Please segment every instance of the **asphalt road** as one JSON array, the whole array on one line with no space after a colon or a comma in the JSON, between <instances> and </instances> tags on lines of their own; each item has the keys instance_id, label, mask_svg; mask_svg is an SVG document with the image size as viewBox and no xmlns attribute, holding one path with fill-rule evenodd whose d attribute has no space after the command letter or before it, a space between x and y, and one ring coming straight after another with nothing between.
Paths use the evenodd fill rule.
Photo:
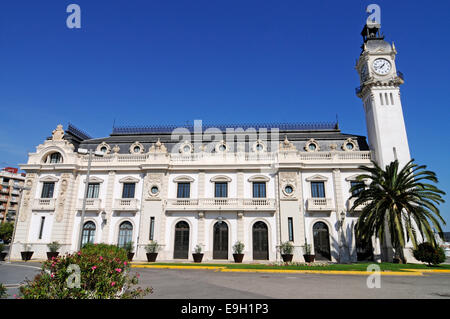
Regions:
<instances>
[{"instance_id":1,"label":"asphalt road","mask_svg":"<svg viewBox=\"0 0 450 319\"><path fill-rule=\"evenodd\" d=\"M152 299L166 298L185 299L215 299L219 298L232 299L259 299L272 298L303 299L342 298L347 299L372 298L406 298L443 298L450 299L450 274L427 274L423 276L381 276L381 287L368 289L366 276L343 275L303 274L240 273L228 273L209 270L140 269L132 269L140 274L140 287L153 287L154 293L145 297ZM39 271L40 263L0 263L0 282L7 285L9 298L18 293L18 285L24 282L25 278L32 279Z\"/></svg>"},{"instance_id":2,"label":"asphalt road","mask_svg":"<svg viewBox=\"0 0 450 319\"><path fill-rule=\"evenodd\" d=\"M299 299L348 298L352 299L367 298L395 298L446 298L450 299L450 274L435 274L418 277L394 276L381 276L381 288L367 288L367 277L351 275L293 274L249 273L232 273L216 272L208 270L175 270L153 269L137 269L141 276L139 285L143 287L151 286L155 292L146 298L177 298L181 299L192 298L206 299L215 298L239 299L246 298L274 298Z\"/></svg>"},{"instance_id":3,"label":"asphalt road","mask_svg":"<svg viewBox=\"0 0 450 319\"><path fill-rule=\"evenodd\" d=\"M19 285L24 283L26 279L32 280L36 274L41 270L39 263L15 263L0 262L0 283L3 283L8 289L7 293L9 296L9 298L13 298L14 294L18 294L18 289Z\"/></svg>"}]
</instances>

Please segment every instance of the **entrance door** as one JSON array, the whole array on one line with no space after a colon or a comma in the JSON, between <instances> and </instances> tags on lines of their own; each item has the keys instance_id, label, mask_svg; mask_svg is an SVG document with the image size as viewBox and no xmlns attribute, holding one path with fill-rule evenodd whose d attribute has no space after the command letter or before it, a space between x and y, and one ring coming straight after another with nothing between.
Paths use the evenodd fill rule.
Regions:
<instances>
[{"instance_id":1,"label":"entrance door","mask_svg":"<svg viewBox=\"0 0 450 319\"><path fill-rule=\"evenodd\" d=\"M373 248L371 240L369 240L366 242L359 238L355 235L356 244L357 260L358 261L372 261L373 259ZM355 228L356 230L356 226L355 224Z\"/></svg>"},{"instance_id":2,"label":"entrance door","mask_svg":"<svg viewBox=\"0 0 450 319\"><path fill-rule=\"evenodd\" d=\"M268 229L266 223L259 221L261 222L256 222L253 226L253 260L269 260L268 247Z\"/></svg>"},{"instance_id":3,"label":"entrance door","mask_svg":"<svg viewBox=\"0 0 450 319\"><path fill-rule=\"evenodd\" d=\"M331 260L330 248L329 237L329 233L328 228L326 224L322 222L318 222L313 225L314 248L315 254L317 260Z\"/></svg>"},{"instance_id":4,"label":"entrance door","mask_svg":"<svg viewBox=\"0 0 450 319\"><path fill-rule=\"evenodd\" d=\"M189 247L189 226L186 222L182 221L181 221L176 224L175 229L175 234L174 255L174 259L188 259Z\"/></svg>"},{"instance_id":5,"label":"entrance door","mask_svg":"<svg viewBox=\"0 0 450 319\"><path fill-rule=\"evenodd\" d=\"M213 259L228 259L228 227L226 223L224 222L218 222L214 224L214 229L213 252Z\"/></svg>"}]
</instances>

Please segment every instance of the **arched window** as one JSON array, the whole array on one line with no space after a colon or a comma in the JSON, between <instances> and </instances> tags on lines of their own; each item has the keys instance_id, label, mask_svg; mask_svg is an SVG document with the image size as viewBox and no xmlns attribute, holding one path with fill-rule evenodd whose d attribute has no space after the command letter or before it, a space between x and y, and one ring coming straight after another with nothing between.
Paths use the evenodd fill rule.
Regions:
<instances>
[{"instance_id":1,"label":"arched window","mask_svg":"<svg viewBox=\"0 0 450 319\"><path fill-rule=\"evenodd\" d=\"M174 259L188 259L189 247L189 227L188 223L184 221L179 221L175 226L175 230L174 251Z\"/></svg>"},{"instance_id":2,"label":"arched window","mask_svg":"<svg viewBox=\"0 0 450 319\"><path fill-rule=\"evenodd\" d=\"M94 223L95 222L89 221L85 223L83 227L82 238L82 246L89 243L94 243L96 227Z\"/></svg>"},{"instance_id":3,"label":"arched window","mask_svg":"<svg viewBox=\"0 0 450 319\"><path fill-rule=\"evenodd\" d=\"M45 157L44 158L44 163L50 164L54 164L61 163L63 162L62 157L62 155L58 152L54 152L49 154Z\"/></svg>"},{"instance_id":4,"label":"arched window","mask_svg":"<svg viewBox=\"0 0 450 319\"><path fill-rule=\"evenodd\" d=\"M269 260L268 243L268 228L266 224L261 221L257 221L253 226L253 260Z\"/></svg>"},{"instance_id":5,"label":"arched window","mask_svg":"<svg viewBox=\"0 0 450 319\"><path fill-rule=\"evenodd\" d=\"M131 223L127 221L124 222L119 225L119 232L118 243L119 247L125 247L126 244L132 241L132 237L133 227Z\"/></svg>"}]
</instances>

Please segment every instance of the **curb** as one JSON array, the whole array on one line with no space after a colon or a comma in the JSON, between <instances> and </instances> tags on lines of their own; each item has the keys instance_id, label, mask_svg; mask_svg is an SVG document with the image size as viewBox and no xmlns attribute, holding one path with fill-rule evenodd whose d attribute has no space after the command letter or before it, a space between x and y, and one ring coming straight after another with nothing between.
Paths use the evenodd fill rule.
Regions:
<instances>
[{"instance_id":1,"label":"curb","mask_svg":"<svg viewBox=\"0 0 450 319\"><path fill-rule=\"evenodd\" d=\"M357 275L366 276L374 274L374 272L360 271L350 271L318 270L293 270L271 269L229 269L224 267L208 266L182 266L160 265L151 265L139 264L141 265L132 264L131 267L134 268L165 269L174 269L193 270L197 269L202 270L214 270L217 272L235 272L258 273L274 273L301 274L317 274L340 275ZM412 270L408 270L408 272L384 271L380 272L381 275L396 276L423 276L423 273L420 271Z\"/></svg>"}]
</instances>

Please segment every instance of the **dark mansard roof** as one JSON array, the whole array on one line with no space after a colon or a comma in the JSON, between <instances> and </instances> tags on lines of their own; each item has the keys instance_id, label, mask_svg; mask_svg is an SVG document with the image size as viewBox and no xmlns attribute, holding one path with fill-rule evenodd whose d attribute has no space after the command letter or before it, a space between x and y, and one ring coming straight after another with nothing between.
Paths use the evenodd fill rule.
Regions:
<instances>
[{"instance_id":1,"label":"dark mansard roof","mask_svg":"<svg viewBox=\"0 0 450 319\"><path fill-rule=\"evenodd\" d=\"M353 134L346 134L341 132L337 123L268 123L262 124L201 125L204 134L207 129L209 133L213 127L222 132L224 141L226 139L225 134L228 129L239 131L247 131L253 128L257 131L257 137L267 141L269 145L271 141L271 131L275 128L279 129L278 140L281 142L287 137L289 141L293 143L299 151L304 151L305 143L311 139L315 140L319 143L320 151L331 151L330 145L334 143L339 151L342 144L349 138L355 141L358 145L359 150L369 150L366 137ZM113 131L108 137L100 138L93 138L73 125L69 124L64 138L74 144L76 148L96 149L98 145L104 142L111 146L118 145L120 149L119 153L123 154L127 154L131 145L137 141L143 144L146 153L152 145L159 140L166 146L168 151L172 153L172 148L182 139L171 140L173 129L182 128L186 133L191 135L191 141L194 142L194 126L190 125L174 126L176 125L156 126L129 126L113 127ZM263 138L261 133L267 131L267 138ZM205 138L203 143L210 143L211 141ZM249 146L247 142L246 151L249 151ZM213 141L218 143L221 141Z\"/></svg>"}]
</instances>

